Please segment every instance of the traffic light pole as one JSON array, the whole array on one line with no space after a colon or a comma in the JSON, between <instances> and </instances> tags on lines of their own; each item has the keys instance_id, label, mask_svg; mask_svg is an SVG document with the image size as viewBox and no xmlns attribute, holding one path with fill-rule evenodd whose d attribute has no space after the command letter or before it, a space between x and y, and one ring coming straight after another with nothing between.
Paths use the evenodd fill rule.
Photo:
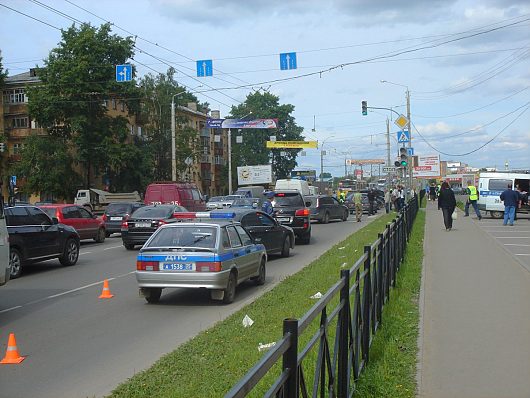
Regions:
<instances>
[{"instance_id":1,"label":"traffic light pole","mask_svg":"<svg viewBox=\"0 0 530 398\"><path fill-rule=\"evenodd\" d=\"M412 136L411 125L410 102L410 93L407 87L406 96L407 116L408 122L409 140L408 144L409 152L410 159L408 163L408 169L409 177L408 184L411 191L412 193L413 185L413 166L411 150L412 146Z\"/></svg>"}]
</instances>

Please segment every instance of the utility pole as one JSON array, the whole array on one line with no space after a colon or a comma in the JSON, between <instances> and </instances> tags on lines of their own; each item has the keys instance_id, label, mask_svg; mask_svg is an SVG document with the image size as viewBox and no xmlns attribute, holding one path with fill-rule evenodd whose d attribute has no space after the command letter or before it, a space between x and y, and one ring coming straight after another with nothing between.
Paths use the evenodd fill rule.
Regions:
<instances>
[{"instance_id":1,"label":"utility pole","mask_svg":"<svg viewBox=\"0 0 530 398\"><path fill-rule=\"evenodd\" d=\"M410 102L410 92L407 86L406 97L407 112L408 126L409 136L408 149L412 148L412 136L411 125ZM409 180L409 188L412 192L413 186L413 162L412 155L410 155L410 149L409 152L409 160L408 164Z\"/></svg>"},{"instance_id":2,"label":"utility pole","mask_svg":"<svg viewBox=\"0 0 530 398\"><path fill-rule=\"evenodd\" d=\"M387 167L391 167L390 152L390 133L389 120L387 117L386 122L386 130L387 150ZM388 172L387 173L387 186L390 186L391 181L390 180L390 175L391 175L390 171Z\"/></svg>"},{"instance_id":3,"label":"utility pole","mask_svg":"<svg viewBox=\"0 0 530 398\"><path fill-rule=\"evenodd\" d=\"M176 140L175 133L176 135L175 116L175 105L174 100L175 96L172 97L171 108L171 140L172 150L171 154L172 168L172 181L176 181L177 180L176 175Z\"/></svg>"},{"instance_id":4,"label":"utility pole","mask_svg":"<svg viewBox=\"0 0 530 398\"><path fill-rule=\"evenodd\" d=\"M228 194L231 195L232 193L232 158L231 160L232 148L231 130L229 127L228 132L228 182Z\"/></svg>"}]
</instances>

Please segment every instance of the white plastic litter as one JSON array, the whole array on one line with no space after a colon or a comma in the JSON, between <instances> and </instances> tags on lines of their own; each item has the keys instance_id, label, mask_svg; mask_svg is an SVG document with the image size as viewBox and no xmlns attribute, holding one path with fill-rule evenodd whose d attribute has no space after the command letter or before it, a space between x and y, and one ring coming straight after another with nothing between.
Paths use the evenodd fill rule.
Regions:
<instances>
[{"instance_id":1,"label":"white plastic litter","mask_svg":"<svg viewBox=\"0 0 530 398\"><path fill-rule=\"evenodd\" d=\"M322 293L320 292L315 293L313 296L309 297L312 299L320 299L322 297Z\"/></svg>"},{"instance_id":2,"label":"white plastic litter","mask_svg":"<svg viewBox=\"0 0 530 398\"><path fill-rule=\"evenodd\" d=\"M270 342L272 343L265 344L259 343L258 347L258 351L260 351L260 352L268 349L276 345L276 342Z\"/></svg>"},{"instance_id":3,"label":"white plastic litter","mask_svg":"<svg viewBox=\"0 0 530 398\"><path fill-rule=\"evenodd\" d=\"M342 268L346 267L347 265L346 261L345 263L342 264L341 267Z\"/></svg>"},{"instance_id":4,"label":"white plastic litter","mask_svg":"<svg viewBox=\"0 0 530 398\"><path fill-rule=\"evenodd\" d=\"M346 247L340 247L337 249L342 250Z\"/></svg>"},{"instance_id":5,"label":"white plastic litter","mask_svg":"<svg viewBox=\"0 0 530 398\"><path fill-rule=\"evenodd\" d=\"M245 328L252 326L254 322L248 315L244 315L246 316L244 317L242 323Z\"/></svg>"}]
</instances>

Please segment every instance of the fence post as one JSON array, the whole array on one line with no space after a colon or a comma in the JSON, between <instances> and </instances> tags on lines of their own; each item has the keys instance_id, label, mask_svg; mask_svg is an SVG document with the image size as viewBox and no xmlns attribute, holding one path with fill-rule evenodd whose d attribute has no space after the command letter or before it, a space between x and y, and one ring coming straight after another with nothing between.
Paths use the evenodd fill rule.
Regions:
<instances>
[{"instance_id":1,"label":"fence post","mask_svg":"<svg viewBox=\"0 0 530 398\"><path fill-rule=\"evenodd\" d=\"M349 385L348 365L349 351L349 338L348 334L350 319L349 292L350 286L350 270L341 270L341 280L345 281L340 293L340 302L343 303L339 313L340 331L338 353L338 381L337 396L340 398L344 398L348 397Z\"/></svg>"},{"instance_id":2,"label":"fence post","mask_svg":"<svg viewBox=\"0 0 530 398\"><path fill-rule=\"evenodd\" d=\"M371 319L371 274L370 270L371 266L371 246L365 246L364 251L367 257L364 263L364 270L365 274L363 284L363 294L362 323L363 321L362 332L363 357L366 365L368 362L370 341Z\"/></svg>"},{"instance_id":3,"label":"fence post","mask_svg":"<svg viewBox=\"0 0 530 398\"><path fill-rule=\"evenodd\" d=\"M289 348L283 355L283 361L282 368L284 372L286 371L289 373L288 378L285 384L284 397L287 398L298 398L298 383L299 372L298 369L298 320L296 319L288 318L283 321L283 335L290 334L290 343Z\"/></svg>"}]
</instances>

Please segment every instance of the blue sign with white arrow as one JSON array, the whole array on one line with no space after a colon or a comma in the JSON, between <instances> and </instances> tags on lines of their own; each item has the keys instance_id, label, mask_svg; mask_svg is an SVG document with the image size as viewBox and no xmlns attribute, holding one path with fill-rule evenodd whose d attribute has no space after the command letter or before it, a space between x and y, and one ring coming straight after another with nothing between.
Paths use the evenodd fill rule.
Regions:
<instances>
[{"instance_id":1,"label":"blue sign with white arrow","mask_svg":"<svg viewBox=\"0 0 530 398\"><path fill-rule=\"evenodd\" d=\"M198 60L197 62L196 60L197 72L197 77L205 77L212 76L213 74L213 61L211 60Z\"/></svg>"},{"instance_id":2,"label":"blue sign with white arrow","mask_svg":"<svg viewBox=\"0 0 530 398\"><path fill-rule=\"evenodd\" d=\"M414 148L410 147L412 148L407 148L407 155L410 156L414 156Z\"/></svg>"},{"instance_id":3,"label":"blue sign with white arrow","mask_svg":"<svg viewBox=\"0 0 530 398\"><path fill-rule=\"evenodd\" d=\"M116 65L116 81L119 82L130 82L132 79L132 65L128 64L125 64L121 65Z\"/></svg>"},{"instance_id":4,"label":"blue sign with white arrow","mask_svg":"<svg viewBox=\"0 0 530 398\"><path fill-rule=\"evenodd\" d=\"M289 53L280 53L280 69L282 70L286 70L297 69L297 65L296 52L293 52Z\"/></svg>"},{"instance_id":5,"label":"blue sign with white arrow","mask_svg":"<svg viewBox=\"0 0 530 398\"><path fill-rule=\"evenodd\" d=\"M398 131L397 134L397 139L398 143L406 143L410 141L410 138L409 131L405 130L401 131Z\"/></svg>"}]
</instances>

